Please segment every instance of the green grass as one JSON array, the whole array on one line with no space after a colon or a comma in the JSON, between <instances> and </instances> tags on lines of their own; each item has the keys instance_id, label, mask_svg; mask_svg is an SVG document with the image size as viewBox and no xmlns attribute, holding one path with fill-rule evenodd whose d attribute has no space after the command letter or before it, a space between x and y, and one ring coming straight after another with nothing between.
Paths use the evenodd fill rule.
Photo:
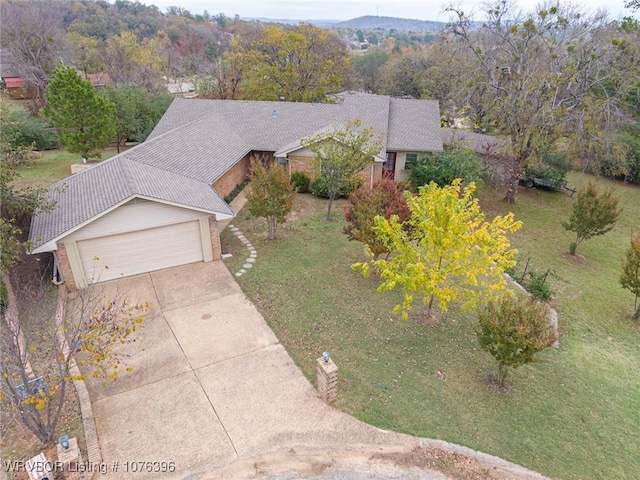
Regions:
<instances>
[{"instance_id":1,"label":"green grass","mask_svg":"<svg viewBox=\"0 0 640 480\"><path fill-rule=\"evenodd\" d=\"M71 165L82 162L82 157L78 154L72 154L67 151L62 149L39 152L35 157L33 164L20 170L20 178L15 181L15 185L18 189L28 187L26 186L41 187L49 185L65 178L71 175ZM102 159L106 159L116 154L115 148L108 148L103 151Z\"/></svg>"},{"instance_id":2,"label":"green grass","mask_svg":"<svg viewBox=\"0 0 640 480\"><path fill-rule=\"evenodd\" d=\"M551 285L556 293L553 303L565 335L560 349L543 352L540 362L511 372L514 389L507 395L497 394L487 386L486 377L495 368L491 357L479 349L473 330L474 314L451 309L437 325L427 326L399 320L391 311L401 292L376 293L376 279L363 279L349 268L352 262L364 260L362 246L342 235L341 202L335 208L336 223L322 222L326 203L307 195L299 196L297 219L285 224L280 241L266 242L266 225L243 211L234 222L259 250L256 267L237 280L259 309L308 379L315 383L315 359L328 348L339 367L339 395L334 406L378 427L458 443L502 457L555 478L632 479L640 469L640 369L640 328L630 320L634 296L617 284L621 261L632 231L640 229L640 188L599 180L614 187L625 210L613 231L580 244L577 258L567 254L572 235L561 227L560 221L567 218L574 199L563 193L529 190L521 192L517 204L510 206L501 202L502 192L484 188L479 197L489 216L512 210L526 225L512 238L523 259L531 256L531 266L538 270L552 269ZM240 268L247 251L229 231L222 232L223 250L236 254L227 261L232 272ZM573 173L568 183L581 186L588 178ZM435 377L438 369L445 373L444 382Z\"/></svg>"}]
</instances>

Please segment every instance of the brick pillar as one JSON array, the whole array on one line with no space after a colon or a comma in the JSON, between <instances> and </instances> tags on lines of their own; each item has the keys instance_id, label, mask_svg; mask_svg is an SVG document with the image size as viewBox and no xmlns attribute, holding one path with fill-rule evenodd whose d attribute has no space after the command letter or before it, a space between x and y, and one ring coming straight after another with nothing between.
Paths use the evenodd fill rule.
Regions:
<instances>
[{"instance_id":1,"label":"brick pillar","mask_svg":"<svg viewBox=\"0 0 640 480\"><path fill-rule=\"evenodd\" d=\"M337 396L337 378L338 368L331 358L327 363L322 357L317 359L317 386L320 397L327 403L332 402Z\"/></svg>"},{"instance_id":2,"label":"brick pillar","mask_svg":"<svg viewBox=\"0 0 640 480\"><path fill-rule=\"evenodd\" d=\"M67 291L73 291L77 289L77 286L73 275L66 250L64 244L57 244L57 250L53 252L57 259L58 265L62 275Z\"/></svg>"},{"instance_id":3,"label":"brick pillar","mask_svg":"<svg viewBox=\"0 0 640 480\"><path fill-rule=\"evenodd\" d=\"M213 256L213 260L221 260L221 246L218 226L218 222L212 215L209 219L209 229L211 240L212 250Z\"/></svg>"},{"instance_id":4,"label":"brick pillar","mask_svg":"<svg viewBox=\"0 0 640 480\"><path fill-rule=\"evenodd\" d=\"M79 472L78 464L82 464L82 456L77 442L77 438L74 437L69 439L69 448L65 450L58 442L57 449L58 460L62 465L65 479L76 480L85 479L84 472Z\"/></svg>"}]
</instances>

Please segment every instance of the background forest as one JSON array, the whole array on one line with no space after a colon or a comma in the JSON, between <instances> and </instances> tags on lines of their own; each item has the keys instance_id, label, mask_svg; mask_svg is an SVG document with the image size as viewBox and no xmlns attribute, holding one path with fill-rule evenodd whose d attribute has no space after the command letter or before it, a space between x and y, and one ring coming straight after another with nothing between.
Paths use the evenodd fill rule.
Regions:
<instances>
[{"instance_id":1,"label":"background forest","mask_svg":"<svg viewBox=\"0 0 640 480\"><path fill-rule=\"evenodd\" d=\"M223 14L193 13L176 5L163 11L139 2L71 1L5 2L1 4L2 26L2 76L22 76L37 90L33 98L23 103L38 122L45 95L52 71L61 64L74 67L86 78L104 78L98 89L115 103L120 121L118 140L143 141L170 102L167 91L196 94L201 98L305 101L324 101L326 95L349 89L389 95L439 100L444 124L460 125L511 140L511 167L517 179L530 166L540 164L558 151L567 156L576 169L640 183L640 139L637 121L640 116L640 27L633 15L638 2L628 2L629 16L613 20L602 11L590 16L569 3L552 4L524 14L508 1L497 1L479 18L469 18L463 13L449 8L451 23L443 24L364 17L326 29L308 24L287 25L230 18ZM45 138L35 146L46 149L56 143Z\"/></svg>"}]
</instances>

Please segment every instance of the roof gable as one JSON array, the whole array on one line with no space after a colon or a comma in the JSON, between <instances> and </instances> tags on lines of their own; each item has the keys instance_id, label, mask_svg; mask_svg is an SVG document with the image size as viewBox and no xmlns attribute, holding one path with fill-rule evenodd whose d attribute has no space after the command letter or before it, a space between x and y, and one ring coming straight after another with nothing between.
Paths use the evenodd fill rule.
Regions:
<instances>
[{"instance_id":1,"label":"roof gable","mask_svg":"<svg viewBox=\"0 0 640 480\"><path fill-rule=\"evenodd\" d=\"M47 200L55 205L51 211L37 213L33 218L29 238L33 242L34 252L47 251L40 248L67 235L134 197L140 197L213 214L228 218L234 216L233 212L208 183L196 180L132 160L125 157L117 156L50 186L47 191Z\"/></svg>"}]
</instances>

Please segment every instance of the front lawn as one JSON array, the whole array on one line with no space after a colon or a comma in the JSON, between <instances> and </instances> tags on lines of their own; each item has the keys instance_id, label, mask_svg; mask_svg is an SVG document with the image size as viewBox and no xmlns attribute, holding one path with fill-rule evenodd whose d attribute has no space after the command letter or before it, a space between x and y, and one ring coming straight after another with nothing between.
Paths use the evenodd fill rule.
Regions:
<instances>
[{"instance_id":1,"label":"front lawn","mask_svg":"<svg viewBox=\"0 0 640 480\"><path fill-rule=\"evenodd\" d=\"M71 165L82 162L82 157L78 154L72 154L64 149L36 152L33 164L20 170L20 177L14 182L17 189L21 189L29 186L38 187L44 187L63 179L71 175ZM105 159L113 156L117 153L115 147L109 147L103 151L101 159Z\"/></svg>"},{"instance_id":2,"label":"front lawn","mask_svg":"<svg viewBox=\"0 0 640 480\"><path fill-rule=\"evenodd\" d=\"M279 242L266 241L266 223L242 211L235 221L259 252L256 266L237 280L310 381L315 382L315 360L327 348L339 367L339 395L334 406L378 427L458 443L493 454L557 478L636 478L640 467L640 369L640 327L630 320L634 296L619 286L620 264L632 231L640 229L640 188L601 180L603 184L614 185L624 211L612 233L582 243L575 258L567 253L573 234L562 229L560 221L567 218L574 199L563 193L534 190L522 191L515 206L502 203L502 192L484 188L480 193L481 203L490 216L512 210L525 225L512 239L521 256L520 272L529 256L531 269L550 271L549 281L556 294L553 302L565 334L560 350L550 350L540 355L544 362L521 368L510 375L515 388L507 395L497 394L487 386L485 378L495 368L491 357L479 349L472 327L475 314L451 309L438 324L428 326L399 320L391 311L401 292L376 293L376 279L364 279L350 269L351 263L364 260L362 245L348 241L343 233L342 202L334 206L336 222L322 222L327 202L301 194L293 220L285 225ZM246 257L246 248L227 230L222 233L223 251L235 254L226 262L233 273L238 270ZM590 178L572 173L569 184L580 186ZM436 378L438 369L446 374L443 381Z\"/></svg>"}]
</instances>

